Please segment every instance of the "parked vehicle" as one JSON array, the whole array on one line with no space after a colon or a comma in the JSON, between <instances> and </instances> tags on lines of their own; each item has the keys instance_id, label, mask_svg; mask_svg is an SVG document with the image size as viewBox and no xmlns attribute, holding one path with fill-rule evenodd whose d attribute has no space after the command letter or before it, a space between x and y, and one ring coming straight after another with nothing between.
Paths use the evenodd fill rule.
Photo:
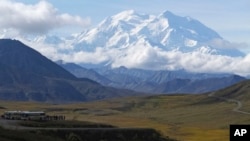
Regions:
<instances>
[{"instance_id":1,"label":"parked vehicle","mask_svg":"<svg viewBox=\"0 0 250 141\"><path fill-rule=\"evenodd\" d=\"M21 120L46 120L46 116L45 112L39 111L32 112L30 111L23 111L21 114Z\"/></svg>"},{"instance_id":2,"label":"parked vehicle","mask_svg":"<svg viewBox=\"0 0 250 141\"><path fill-rule=\"evenodd\" d=\"M33 111L35 112L31 111L6 111L2 116L2 118L12 120L46 120L46 116L45 112L41 111Z\"/></svg>"},{"instance_id":3,"label":"parked vehicle","mask_svg":"<svg viewBox=\"0 0 250 141\"><path fill-rule=\"evenodd\" d=\"M1 118L11 120L34 120L38 121L37 120L41 121L50 120L65 120L65 116L60 115L56 115L50 116L51 115L46 115L46 113L42 111L5 111L3 115L2 114Z\"/></svg>"}]
</instances>

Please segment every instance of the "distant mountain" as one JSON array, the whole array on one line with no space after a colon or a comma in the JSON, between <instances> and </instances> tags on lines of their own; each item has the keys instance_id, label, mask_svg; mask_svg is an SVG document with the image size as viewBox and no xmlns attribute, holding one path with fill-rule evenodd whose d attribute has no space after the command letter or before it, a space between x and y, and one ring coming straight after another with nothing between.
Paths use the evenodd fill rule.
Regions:
<instances>
[{"instance_id":1,"label":"distant mountain","mask_svg":"<svg viewBox=\"0 0 250 141\"><path fill-rule=\"evenodd\" d=\"M166 51L170 51L177 50L183 52L191 52L195 51L231 56L240 56L245 55L239 51L235 49L223 48L211 44L211 41L216 40L223 41L223 38L217 33L213 30L207 27L197 20L193 19L190 17L184 17L178 16L174 14L169 11L166 11L157 16L153 15L144 14L140 14L132 10L128 10L107 18L101 22L98 26L91 29L78 35L73 42L74 49L77 51L94 51L97 47L101 47L109 49L112 48L116 48L122 50L131 47L140 46L157 47L162 49Z\"/></svg>"},{"instance_id":2,"label":"distant mountain","mask_svg":"<svg viewBox=\"0 0 250 141\"><path fill-rule=\"evenodd\" d=\"M142 92L155 93L202 93L217 90L232 85L246 79L243 77L231 74L224 74L202 73L196 73L188 72L184 70L172 71L154 71L138 69L128 69L124 67L121 67L113 69L105 69L101 68L95 70L105 77L114 82L107 85L119 88L124 88Z\"/></svg>"},{"instance_id":3,"label":"distant mountain","mask_svg":"<svg viewBox=\"0 0 250 141\"><path fill-rule=\"evenodd\" d=\"M136 94L131 91L123 90L119 90L112 88L105 87L101 85L94 81L87 79L79 79L74 76L70 73L61 67L19 41L15 40L5 39L1 39L0 42L0 100L7 100L42 101L55 102L61 102L84 101L93 100L117 97Z\"/></svg>"},{"instance_id":4,"label":"distant mountain","mask_svg":"<svg viewBox=\"0 0 250 141\"><path fill-rule=\"evenodd\" d=\"M137 91L141 92L158 94L161 93L169 94L170 93L201 93L208 92L224 88L244 80L246 78L231 74L220 74L198 73L194 73L188 72L184 70L172 71L154 71L138 69L129 69L125 67L121 67L113 69L108 67L98 68L90 70L82 67L78 65L71 63L58 63L62 66L67 70L76 76L80 78L88 78L98 82L103 85L108 86L119 88L128 89Z\"/></svg>"},{"instance_id":5,"label":"distant mountain","mask_svg":"<svg viewBox=\"0 0 250 141\"><path fill-rule=\"evenodd\" d=\"M76 77L81 78L87 78L95 81L101 84L103 84L107 85L111 83L111 80L110 80L103 76L98 73L92 69L87 69L73 63L64 63L61 61L57 61L56 63L62 67L67 70L71 73L75 75Z\"/></svg>"},{"instance_id":6,"label":"distant mountain","mask_svg":"<svg viewBox=\"0 0 250 141\"><path fill-rule=\"evenodd\" d=\"M88 78L98 82L103 85L134 90L142 92L159 93L172 93L176 92L187 93L198 93L211 91L226 87L245 79L245 78L232 74L227 74L193 73L183 69L182 65L190 62L180 62L174 59L182 58L182 53L186 56L195 56L189 60L195 62L197 56L201 59L203 54L211 60L213 56L225 56L236 57L243 56L245 54L234 48L227 48L213 42L223 43L227 42L215 31L206 26L197 20L190 17L183 17L176 15L170 11L166 11L158 15L140 14L133 10L127 10L106 18L102 22L96 26L75 36L70 42L71 52L79 52L88 55L96 55L93 60L101 58L102 60L96 64L100 66L93 70L82 68L71 68L63 67L78 77ZM201 62L192 64L194 66L203 64ZM90 58L89 62L93 61ZM162 68L158 66L163 66ZM165 66L170 66L169 68Z\"/></svg>"},{"instance_id":7,"label":"distant mountain","mask_svg":"<svg viewBox=\"0 0 250 141\"><path fill-rule=\"evenodd\" d=\"M209 72L234 72L238 74L243 74L240 69L217 69L222 68L234 60L242 60L234 57L242 57L246 55L238 50L237 47L224 39L215 31L197 20L190 17L179 16L169 11L165 11L157 15L145 14L139 13L133 10L126 10L106 18L97 25L91 27L91 28L67 37L63 37L51 35L34 36L12 33L15 31L4 30L0 32L0 38L5 38L7 37L17 39L32 47L40 52L44 55L53 60L62 59L66 62L81 63L89 67L101 67L106 66L119 67L124 66L128 68L133 68L157 70L173 70L184 69L188 71ZM217 64L215 69L212 65L218 62L222 62Z\"/></svg>"}]
</instances>

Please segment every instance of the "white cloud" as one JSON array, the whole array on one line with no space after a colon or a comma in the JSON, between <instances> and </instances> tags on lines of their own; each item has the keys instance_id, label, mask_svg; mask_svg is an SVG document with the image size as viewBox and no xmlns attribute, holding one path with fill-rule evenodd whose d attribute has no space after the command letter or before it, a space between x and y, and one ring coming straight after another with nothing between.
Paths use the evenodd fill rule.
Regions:
<instances>
[{"instance_id":1,"label":"white cloud","mask_svg":"<svg viewBox=\"0 0 250 141\"><path fill-rule=\"evenodd\" d=\"M184 69L193 72L223 73L232 73L244 76L250 76L250 54L243 57L232 57L221 55L210 54L209 52L203 52L198 50L193 52L184 53L179 51L165 51L157 47L152 47L146 44L135 44L130 46L126 48L108 48L98 47L92 52L78 51L74 51L74 48L70 47L66 44L57 46L51 44L37 43L28 42L30 41L21 40L21 41L37 50L44 55L51 59L55 61L59 60L63 60L66 62L72 62L80 64L83 63L99 64L108 63L113 67L117 67L124 66L128 68L137 68L153 70L173 70Z\"/></svg>"},{"instance_id":2,"label":"white cloud","mask_svg":"<svg viewBox=\"0 0 250 141\"><path fill-rule=\"evenodd\" d=\"M145 45L136 44L123 49L113 48L106 48L98 47L92 52L86 52L82 51L76 52L71 49L73 48L59 48L52 45L35 43L36 44L23 41L23 42L37 50L49 58L55 61L58 60L63 60L66 62L72 62L80 64L83 63L101 64L102 63L110 63L112 67L116 67L125 66L129 68L137 68L155 70L172 70L185 69L192 72L225 73L231 73L238 74L244 76L250 76L250 53L244 57L231 57L227 56L210 54L207 52L194 51L196 52L183 53L179 51L164 51L159 48ZM66 52L61 51L66 49Z\"/></svg>"},{"instance_id":3,"label":"white cloud","mask_svg":"<svg viewBox=\"0 0 250 141\"><path fill-rule=\"evenodd\" d=\"M58 50L58 48L54 47L56 46L41 43L31 42L25 39L19 38L15 38L18 40L19 40L28 46L34 49L43 55L51 59L52 60L60 60L61 56L61 55Z\"/></svg>"},{"instance_id":4,"label":"white cloud","mask_svg":"<svg viewBox=\"0 0 250 141\"><path fill-rule=\"evenodd\" d=\"M36 4L32 5L27 5L19 2L7 0L1 0L0 3L0 14L1 12L0 21L0 27L2 28L13 29L19 30L17 31L25 33L41 34L46 33L53 29L68 25L86 26L90 24L90 19L84 19L78 16L73 16L66 13L60 13L54 6L49 3L45 1L41 1Z\"/></svg>"},{"instance_id":5,"label":"white cloud","mask_svg":"<svg viewBox=\"0 0 250 141\"><path fill-rule=\"evenodd\" d=\"M135 45L130 47L125 50L121 50L116 54L120 54L119 56L113 57L112 63L112 67L127 66L125 67L132 68L136 68L153 69L151 70L158 69L164 69L164 64L165 66L168 62L169 63L166 57L162 55L161 51L160 49L156 47L152 48L153 47L139 45Z\"/></svg>"},{"instance_id":6,"label":"white cloud","mask_svg":"<svg viewBox=\"0 0 250 141\"><path fill-rule=\"evenodd\" d=\"M26 40L18 39L37 50L44 55L51 59L55 61L59 60L63 60L66 62L72 62L80 64L83 63L101 64L106 63L110 63L112 67L116 67L125 66L129 68L137 68L155 70L172 70L185 69L192 72L227 73L233 73L238 74L244 76L250 75L250 54L243 57L232 57L221 55L211 54L207 51L199 50L192 52L184 53L176 50L172 51L165 51L157 47L153 47L146 43L142 42L129 46L125 48L110 48L98 47L92 52L79 51L75 51L73 47L66 43L63 43L59 45L47 44L42 43L44 42L30 42Z\"/></svg>"},{"instance_id":7,"label":"white cloud","mask_svg":"<svg viewBox=\"0 0 250 141\"><path fill-rule=\"evenodd\" d=\"M110 62L113 67L125 66L129 68L138 68L154 70L172 70L185 69L192 72L199 72L220 73L218 72L225 73L233 73L245 76L250 74L250 54L244 57L232 57L220 55L213 55L206 53L196 52L188 53L184 53L177 51L163 51L158 48L147 47L143 46L132 46L125 49L120 50L116 49L111 49L107 50L100 48L93 52L83 52L73 53L70 55L64 55L63 59L69 62L84 63L91 63L96 64L106 62Z\"/></svg>"},{"instance_id":8,"label":"white cloud","mask_svg":"<svg viewBox=\"0 0 250 141\"><path fill-rule=\"evenodd\" d=\"M98 48L94 51L96 52L87 52L81 51L68 54L64 54L62 57L62 60L65 60L69 62L82 63L88 63L97 64L110 60L110 58L109 54L104 54L106 53L102 48Z\"/></svg>"}]
</instances>

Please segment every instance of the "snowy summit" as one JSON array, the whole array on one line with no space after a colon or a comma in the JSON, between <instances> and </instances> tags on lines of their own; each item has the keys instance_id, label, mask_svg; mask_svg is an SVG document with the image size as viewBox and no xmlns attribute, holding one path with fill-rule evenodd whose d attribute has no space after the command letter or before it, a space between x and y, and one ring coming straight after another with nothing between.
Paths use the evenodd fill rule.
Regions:
<instances>
[{"instance_id":1,"label":"snowy summit","mask_svg":"<svg viewBox=\"0 0 250 141\"><path fill-rule=\"evenodd\" d=\"M246 69L239 69L242 65L240 67L234 64L242 64L240 59L233 59L241 57L244 64L244 54L241 52L228 41L225 40L215 31L206 26L197 20L190 17L179 16L169 11L165 11L158 15L139 13L133 10L127 10L106 18L94 27L78 34L75 34L69 38L64 38L53 36L43 36L32 39L26 39L25 36L14 37L33 47L45 55L53 60L63 60L67 62L71 62L83 64L108 65L112 67L117 67L124 66L128 68L139 68L143 69L168 70L184 69L189 71L202 72L235 72L239 74L244 74Z\"/></svg>"}]
</instances>

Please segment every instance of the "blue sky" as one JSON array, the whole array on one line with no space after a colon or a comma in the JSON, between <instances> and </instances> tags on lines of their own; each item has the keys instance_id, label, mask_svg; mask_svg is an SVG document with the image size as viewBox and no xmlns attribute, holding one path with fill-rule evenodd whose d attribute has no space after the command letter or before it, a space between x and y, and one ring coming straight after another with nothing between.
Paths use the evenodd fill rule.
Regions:
<instances>
[{"instance_id":1,"label":"blue sky","mask_svg":"<svg viewBox=\"0 0 250 141\"><path fill-rule=\"evenodd\" d=\"M224 38L232 42L244 42L250 44L250 0L215 0L173 0L92 0L75 0L71 1L67 0L47 0L48 3L52 4L53 8L55 8L61 13L67 13L73 16L79 16L84 19L88 18L91 22L88 28L97 24L106 17L113 15L120 12L124 10L133 9L140 13L154 14L156 15L162 12L167 10L181 16L189 16L198 20L216 31ZM12 2L24 3L26 5L33 4L37 4L40 0L12 0ZM66 31L70 32L72 29L61 26L63 27L58 28L62 31ZM82 30L88 27L81 26ZM76 30L81 30L79 28Z\"/></svg>"}]
</instances>

